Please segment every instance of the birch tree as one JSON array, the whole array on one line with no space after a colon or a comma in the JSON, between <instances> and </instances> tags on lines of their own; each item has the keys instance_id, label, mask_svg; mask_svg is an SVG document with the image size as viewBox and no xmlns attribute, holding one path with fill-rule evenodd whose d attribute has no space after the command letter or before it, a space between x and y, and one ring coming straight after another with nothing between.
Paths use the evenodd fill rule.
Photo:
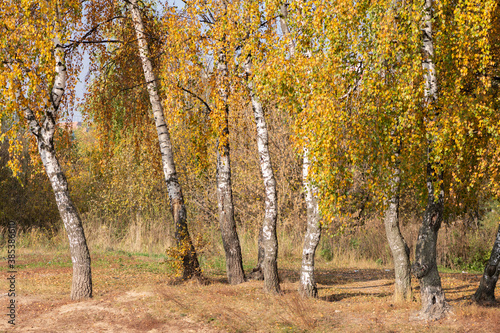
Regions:
<instances>
[{"instance_id":1,"label":"birch tree","mask_svg":"<svg viewBox=\"0 0 500 333\"><path fill-rule=\"evenodd\" d=\"M179 183L174 160L173 151L168 128L164 116L163 108L159 94L157 79L151 61L143 21L141 16L141 12L136 0L128 0L127 2L136 33L139 52L152 108L160 146L164 174L170 201L171 209L175 226L175 238L182 257L183 269L183 278L186 279L192 277L201 277L201 271L195 250L189 234L187 222L187 214L181 187Z\"/></svg>"},{"instance_id":2,"label":"birch tree","mask_svg":"<svg viewBox=\"0 0 500 333\"><path fill-rule=\"evenodd\" d=\"M491 303L495 302L495 292L496 284L498 280L500 272L500 266L499 268L500 258L500 224L491 253L490 258L486 266L483 274L481 278L479 287L474 295L474 301L481 303Z\"/></svg>"},{"instance_id":3,"label":"birch tree","mask_svg":"<svg viewBox=\"0 0 500 333\"><path fill-rule=\"evenodd\" d=\"M384 222L387 240L393 256L395 275L395 281L394 300L398 302L410 300L411 295L410 250L406 242L401 233L400 226L399 212L400 200L401 174L401 170L400 166L402 140L398 126L397 120L394 127L391 131L393 151L392 157L394 157L390 172L389 188L386 205L387 207L384 214ZM398 26L399 13L401 5L400 1L395 1L392 8L394 24L393 25L397 32ZM390 68L388 75L392 77L395 65ZM391 61L396 64L399 57L401 59L401 54L396 54L396 61Z\"/></svg>"},{"instance_id":4,"label":"birch tree","mask_svg":"<svg viewBox=\"0 0 500 333\"><path fill-rule=\"evenodd\" d=\"M229 284L238 284L244 282L245 275L243 270L241 248L236 228L236 223L234 215L234 207L232 189L230 157L229 128L229 100L231 79L229 69L229 62L234 52L235 42L232 35L235 31L226 31L224 25L228 24L235 30L235 17L230 15L234 10L235 4L230 2L212 2L212 8L209 12L213 19L211 23L211 33L214 47L211 51L217 56L216 88L218 92L216 106L217 113L215 122L218 123L217 156L217 192L220 226L226 258L226 265Z\"/></svg>"},{"instance_id":5,"label":"birch tree","mask_svg":"<svg viewBox=\"0 0 500 333\"><path fill-rule=\"evenodd\" d=\"M304 297L317 297L317 292L316 283L314 277L314 262L315 252L320 240L321 232L320 217L318 204L316 199L317 191L316 187L311 182L309 149L307 147L308 138L304 139L305 144L303 148L303 159L302 174L304 190L304 194L307 210L306 233L304 237L304 242L302 256L302 260L299 290L300 294ZM288 16L288 8L289 4L285 3L280 8L280 24L282 33L286 39L286 43L290 57L292 58L296 56L296 47L287 22ZM306 58L311 58L312 54L310 49L306 49L305 54ZM300 11L302 15L307 15L305 10L299 7L295 9ZM298 23L302 26L306 25L305 21Z\"/></svg>"},{"instance_id":6,"label":"birch tree","mask_svg":"<svg viewBox=\"0 0 500 333\"><path fill-rule=\"evenodd\" d=\"M234 216L234 209L232 189L230 157L229 134L229 100L229 76L226 51L224 46L224 49L220 50L217 62L217 85L220 101L219 113L220 112L219 127L220 135L217 141L217 168L216 172L217 184L217 194L219 213L219 218L224 248L226 255L226 263L228 280L230 284L238 284L244 282L245 278L242 263L241 247L236 229L236 224ZM220 42L225 43L225 35Z\"/></svg>"},{"instance_id":7,"label":"birch tree","mask_svg":"<svg viewBox=\"0 0 500 333\"><path fill-rule=\"evenodd\" d=\"M398 27L396 21L411 22L409 14L399 18L391 3L352 3L348 1L337 1L330 7L319 4L294 5L295 15L306 9L306 13L296 20L303 30L300 48L306 49L304 60L296 62L304 76L297 78L298 85L307 93L308 102L301 109L301 122L297 129L309 151L308 163L321 193L321 206L325 221L335 220L338 216L349 215L353 199L354 178L362 176L363 182L357 185L369 194L373 204L385 211L385 221L391 248L395 249L396 280L396 295L402 294L405 299L409 293L409 254L399 229L399 190L401 182L401 168L407 172L410 162L407 156L408 150L403 151L401 145L406 138L411 139L409 128L414 127L404 118L413 119L416 109L413 99L419 92L411 86L418 80L405 73L414 73L415 62L404 63L418 52L407 47L414 36L407 35L415 26ZM315 50L311 58L310 47L306 45L315 44ZM286 34L288 27L284 26L281 30ZM303 258L307 258L305 245ZM324 71L316 68L329 68Z\"/></svg>"},{"instance_id":8,"label":"birch tree","mask_svg":"<svg viewBox=\"0 0 500 333\"><path fill-rule=\"evenodd\" d=\"M57 157L54 141L54 136L61 118L65 95L70 81L66 47L73 34L80 19L80 3L76 1L60 2L3 1L0 5L0 16L3 22L1 29L0 54L2 63L0 75L0 80L3 92L4 106L0 116L20 120L7 134L13 136L18 128L26 126L35 139L42 162L53 189L58 209L68 236L73 270L73 280L71 290L71 299L78 300L92 297L91 260L80 216L70 196L68 183Z\"/></svg>"},{"instance_id":9,"label":"birch tree","mask_svg":"<svg viewBox=\"0 0 500 333\"><path fill-rule=\"evenodd\" d=\"M185 40L195 41L195 43L186 43L187 49L183 50L188 56L178 54L178 62L184 63L185 68L191 68L192 72L183 74L175 73L178 82L176 88L188 92L195 99L202 102L209 115L211 127L217 138L216 143L216 153L217 157L216 168L217 198L219 214L219 222L226 259L226 273L230 284L238 284L245 281L240 243L236 226L233 197L231 169L229 119L235 111L231 104L237 83L235 58L241 32L237 24L241 14L238 8L240 1L202 1L194 0L185 2L183 14L187 26L183 29L176 29L172 31L172 39L176 41ZM207 85L201 89L192 90L186 89L190 73L195 76L197 71L203 72L206 77Z\"/></svg>"},{"instance_id":10,"label":"birch tree","mask_svg":"<svg viewBox=\"0 0 500 333\"><path fill-rule=\"evenodd\" d=\"M427 164L426 168L427 184L427 205L419 232L415 253L415 261L412 267L412 272L419 280L421 291L421 297L422 307L419 317L423 319L438 319L444 316L449 308L442 287L436 261L436 248L438 232L443 220L444 198L443 173L442 166L433 157L433 150L436 140L436 134L431 132L428 136L427 147ZM433 5L433 0L425 0L423 11L422 26L422 65L424 77L424 106L428 112L425 122L439 122L438 115L438 82L434 59L435 53L434 48L432 23Z\"/></svg>"},{"instance_id":11,"label":"birch tree","mask_svg":"<svg viewBox=\"0 0 500 333\"><path fill-rule=\"evenodd\" d=\"M259 237L259 257L262 256L262 266L264 281L264 289L270 293L279 293L280 291L277 263L278 249L278 243L276 234L277 212L277 203L276 182L272 166L271 158L269 150L269 136L263 107L256 93L250 78L252 74L252 59L250 55L246 58L245 68L245 72L247 76L249 92L256 125L257 143L261 172L265 189L265 213L261 231ZM263 249L263 254L260 253L260 245Z\"/></svg>"},{"instance_id":12,"label":"birch tree","mask_svg":"<svg viewBox=\"0 0 500 333\"><path fill-rule=\"evenodd\" d=\"M418 317L424 319L436 319L445 315L449 309L441 285L436 263L436 244L438 231L444 218L443 214L445 202L450 210L460 208L460 203L455 208L452 201L460 195L465 197L476 196L484 191L480 185L484 177L484 167L488 160L487 146L494 130L489 124L495 123L496 116L491 91L491 73L492 25L495 9L498 4L494 1L463 1L458 3L453 1L435 2L427 0L423 4L421 33L423 85L424 89L423 110L427 154L426 169L427 204L418 238L412 272L419 280L421 289L422 307ZM464 200L467 205L472 201Z\"/></svg>"}]
</instances>

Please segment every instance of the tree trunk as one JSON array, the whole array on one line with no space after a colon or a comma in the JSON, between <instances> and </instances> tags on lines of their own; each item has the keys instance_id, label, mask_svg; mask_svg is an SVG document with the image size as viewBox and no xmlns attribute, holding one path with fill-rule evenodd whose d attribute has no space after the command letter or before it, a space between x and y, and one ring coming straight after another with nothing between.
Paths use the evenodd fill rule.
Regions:
<instances>
[{"instance_id":1,"label":"tree trunk","mask_svg":"<svg viewBox=\"0 0 500 333\"><path fill-rule=\"evenodd\" d=\"M392 170L393 175L390 184L390 192L388 206L385 212L384 221L387 239L392 253L394 263L395 275L395 282L394 301L399 303L410 300L412 295L411 287L410 260L409 261L410 250L405 241L400 231L399 220L399 200L400 178L400 168L396 163ZM396 162L399 157L399 151L396 155Z\"/></svg>"},{"instance_id":2,"label":"tree trunk","mask_svg":"<svg viewBox=\"0 0 500 333\"><path fill-rule=\"evenodd\" d=\"M262 264L263 266L264 255L265 251L263 245L263 237L262 228L259 229L258 242L258 260L257 264L252 270L249 275L250 280L251 279L258 280L263 280L264 278Z\"/></svg>"},{"instance_id":3,"label":"tree trunk","mask_svg":"<svg viewBox=\"0 0 500 333\"><path fill-rule=\"evenodd\" d=\"M287 22L286 22L288 14L288 5L290 5L286 2L281 5L280 10L280 25L282 32L283 35L288 37L288 49L291 57L295 56L295 43L291 37L289 28Z\"/></svg>"},{"instance_id":4,"label":"tree trunk","mask_svg":"<svg viewBox=\"0 0 500 333\"><path fill-rule=\"evenodd\" d=\"M393 297L394 302L398 303L411 300L412 296L411 283L410 250L400 231L399 214L401 174L400 164L401 140L398 136L398 129L399 121L396 120L396 124L391 133L391 140L394 147L393 151L395 160L391 169L392 175L390 179L387 206L385 213L384 222L387 240L392 253L395 272L395 288ZM401 0L394 0L393 3L395 18L399 17ZM396 61L389 71L392 77L397 65L400 62L401 54L396 54ZM394 22L394 30L398 29L397 18Z\"/></svg>"},{"instance_id":5,"label":"tree trunk","mask_svg":"<svg viewBox=\"0 0 500 333\"><path fill-rule=\"evenodd\" d=\"M70 197L67 181L56 156L52 140L53 136L53 132L47 135L47 132L42 130L42 139L38 140L38 148L48 177L52 186L55 196L57 205L68 236L70 247L70 251L73 267L73 277L71 293L71 300L77 300L84 299L92 297L91 260L81 220L79 214Z\"/></svg>"},{"instance_id":6,"label":"tree trunk","mask_svg":"<svg viewBox=\"0 0 500 333\"><path fill-rule=\"evenodd\" d=\"M314 278L314 258L316 249L320 239L321 229L319 222L320 218L317 200L314 195L315 189L308 181L309 169L310 164L308 154L308 149L304 146L303 167L303 178L305 193L305 197L307 208L307 227L304 242L301 275L299 287L299 293L304 297L317 297L317 290ZM288 46L290 57L294 57L296 49L295 44L290 35L290 31L286 21L288 14L288 3L284 3L280 8L280 24L283 35L289 37ZM312 54L311 50L307 50L306 56L311 58Z\"/></svg>"},{"instance_id":7,"label":"tree trunk","mask_svg":"<svg viewBox=\"0 0 500 333\"><path fill-rule=\"evenodd\" d=\"M238 284L245 281L245 277L242 262L242 258L241 249L234 216L234 209L232 192L231 173L228 119L229 113L228 99L229 95L227 83L228 75L228 70L225 55L221 51L218 61L218 80L219 94L223 107L220 128L220 134L217 146L217 170L216 174L217 184L217 195L219 212L219 216L222 239L226 257L226 266L228 281L231 284Z\"/></svg>"},{"instance_id":8,"label":"tree trunk","mask_svg":"<svg viewBox=\"0 0 500 333\"><path fill-rule=\"evenodd\" d=\"M269 293L276 294L280 293L280 288L277 264L278 248L278 244L276 232L277 214L277 198L276 183L269 151L267 126L262 105L256 95L250 78L252 65L251 57L249 56L245 64L245 69L247 77L252 106L256 123L257 143L261 169L265 190L265 214L261 233L262 237L261 243L264 251L262 267L264 278L264 289Z\"/></svg>"},{"instance_id":9,"label":"tree trunk","mask_svg":"<svg viewBox=\"0 0 500 333\"><path fill-rule=\"evenodd\" d=\"M226 256L226 267L228 280L229 284L238 284L245 281L245 277L242 262L242 257L240 244L236 228L236 224L234 218L234 210L232 194L230 159L229 144L226 140L222 145L218 139L217 156L217 197L218 201L220 225L224 249ZM228 134L227 127L227 118L226 116L225 128L224 132Z\"/></svg>"},{"instance_id":10,"label":"tree trunk","mask_svg":"<svg viewBox=\"0 0 500 333\"><path fill-rule=\"evenodd\" d=\"M443 317L449 309L442 289L436 261L436 248L438 232L442 223L444 198L443 181L442 171L438 171L439 167L432 160L431 154L435 139L430 137L427 144L427 185L428 197L427 206L419 233L416 247L415 262L412 268L413 273L419 280L421 293L422 308L416 319L433 320ZM429 114L435 114L432 120L436 121L437 115L438 87L434 61L434 52L432 26L432 0L425 0L424 13L422 25L422 50L423 56L422 65L424 72L424 106L430 110ZM434 185L439 183L439 188L437 201L435 197Z\"/></svg>"},{"instance_id":11,"label":"tree trunk","mask_svg":"<svg viewBox=\"0 0 500 333\"><path fill-rule=\"evenodd\" d=\"M58 25L56 22L56 37L54 41L54 53L56 65L54 83L49 102L45 109L45 117L41 126L34 114L25 101L20 102L31 132L36 136L39 153L54 192L57 206L69 239L70 251L73 267L73 277L71 295L71 300L79 300L92 297L91 260L80 216L70 197L67 180L62 170L56 155L53 139L56 125L57 113L66 87L67 75L64 50L58 39ZM21 92L16 95L21 98Z\"/></svg>"},{"instance_id":12,"label":"tree trunk","mask_svg":"<svg viewBox=\"0 0 500 333\"><path fill-rule=\"evenodd\" d=\"M321 232L320 217L318 205L315 195L316 190L309 180L309 169L310 165L308 153L308 149L304 148L303 165L303 180L305 192L305 199L307 207L307 226L303 248L301 272L299 288L299 292L302 297L317 297L317 292L316 283L314 277L314 261L316 249L320 240Z\"/></svg>"},{"instance_id":13,"label":"tree trunk","mask_svg":"<svg viewBox=\"0 0 500 333\"><path fill-rule=\"evenodd\" d=\"M175 226L175 235L177 247L181 250L182 256L183 269L182 278L187 279L194 276L201 277L201 271L194 246L193 245L188 230L187 221L187 215L182 192L178 179L175 166L171 141L167 125L165 121L163 109L159 95L156 76L153 70L152 64L149 58L149 51L147 41L144 32L144 26L138 5L136 0L129 0L128 2L137 37L139 52L155 121L162 159L163 169L171 206L171 210Z\"/></svg>"},{"instance_id":14,"label":"tree trunk","mask_svg":"<svg viewBox=\"0 0 500 333\"><path fill-rule=\"evenodd\" d=\"M486 266L478 288L474 296L475 302L487 304L495 302L495 290L496 284L498 280L500 271L499 269L500 255L500 224L499 227L488 264Z\"/></svg>"},{"instance_id":15,"label":"tree trunk","mask_svg":"<svg viewBox=\"0 0 500 333\"><path fill-rule=\"evenodd\" d=\"M415 262L412 267L412 272L419 280L421 291L421 296L422 308L416 319L433 320L439 319L445 315L449 308L442 290L440 277L438 272L436 260L436 248L438 232L442 221L444 194L442 188L440 188L437 202L435 199L433 181L434 169L430 163L427 164L427 175L428 201L421 228L420 228L416 247Z\"/></svg>"}]
</instances>

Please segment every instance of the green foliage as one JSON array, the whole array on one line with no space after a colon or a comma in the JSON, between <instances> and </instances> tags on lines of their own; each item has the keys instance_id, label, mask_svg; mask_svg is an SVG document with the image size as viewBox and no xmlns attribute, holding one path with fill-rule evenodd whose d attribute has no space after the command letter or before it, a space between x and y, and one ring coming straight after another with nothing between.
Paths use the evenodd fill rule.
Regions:
<instances>
[{"instance_id":1,"label":"green foliage","mask_svg":"<svg viewBox=\"0 0 500 333\"><path fill-rule=\"evenodd\" d=\"M500 219L499 203L495 200L485 205L485 212L483 217L475 222L477 224L456 223L451 233L452 237L447 250L446 260L443 265L452 269L476 272L482 272L487 262L489 261L496 231L498 227L498 222Z\"/></svg>"},{"instance_id":2,"label":"green foliage","mask_svg":"<svg viewBox=\"0 0 500 333\"><path fill-rule=\"evenodd\" d=\"M349 242L350 249L351 248L355 250L359 248L360 246L360 241L356 238L353 237Z\"/></svg>"},{"instance_id":3,"label":"green foliage","mask_svg":"<svg viewBox=\"0 0 500 333\"><path fill-rule=\"evenodd\" d=\"M6 140L0 144L0 226L6 227L9 221L15 221L21 230L27 230L31 227L48 229L51 233L57 231L59 218L60 219L54 197L50 184L45 174L40 171L40 165L37 165L38 160L30 157L29 150L30 146L29 141L26 137L20 135L24 145L21 155L17 157L19 168L15 176L9 166L9 162L12 158L9 155L9 142Z\"/></svg>"},{"instance_id":4,"label":"green foliage","mask_svg":"<svg viewBox=\"0 0 500 333\"><path fill-rule=\"evenodd\" d=\"M320 243L319 250L319 254L324 260L328 262L332 260L333 258L333 254L331 244L328 242L323 241L321 242Z\"/></svg>"}]
</instances>

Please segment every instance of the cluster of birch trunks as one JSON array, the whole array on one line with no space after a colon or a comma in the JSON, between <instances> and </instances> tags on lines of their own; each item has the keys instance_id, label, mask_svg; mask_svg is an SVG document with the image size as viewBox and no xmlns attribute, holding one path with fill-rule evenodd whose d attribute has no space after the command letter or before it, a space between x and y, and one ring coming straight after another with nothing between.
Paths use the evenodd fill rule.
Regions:
<instances>
[{"instance_id":1,"label":"cluster of birch trunks","mask_svg":"<svg viewBox=\"0 0 500 333\"><path fill-rule=\"evenodd\" d=\"M259 236L258 264L247 276L243 269L241 248L235 222L231 178L228 114L228 87L226 81L228 70L226 55L219 53L216 60L216 67L220 99L226 106L219 130L222 135L217 147L217 194L220 228L226 257L227 279L230 284L244 283L248 278L262 279L266 291L272 294L281 294L278 274L277 207L276 184L269 147L269 140L264 109L251 80L253 60L251 54L247 56L244 66L256 126L257 144L263 184L265 189L265 213ZM428 199L417 241L414 264L410 264L409 249L400 231L399 222L399 193L401 171L396 161L392 166L390 193L384 219L387 239L394 258L395 280L394 298L400 302L411 298L411 275L415 276L420 284L422 308L419 317L426 319L437 319L445 315L449 309L441 284L436 261L436 245L438 233L443 219L444 189L435 187L443 176L438 165L428 159L427 166L427 181ZM70 197L66 179L56 156L53 140L56 124L57 115L66 86L67 77L63 47L58 39L54 38L53 50L56 63L50 103L46 103L44 122L39 122L30 108L26 106L23 111L30 130L36 138L40 155L54 192L59 211L68 235L73 266L73 281L70 298L77 300L92 297L91 262L81 219ZM177 246L185 248L182 260L184 279L201 277L202 273L188 229L186 208L176 169L172 144L163 109L157 80L150 57L148 43L143 22L137 0L127 0L128 11L134 24L139 52L158 136L164 174L174 221ZM306 138L304 138L303 157L303 183L307 212L307 227L304 238L299 287L300 294L305 297L316 297L318 293L314 276L314 259L321 233L321 218L317 200L318 191L310 181L310 157ZM430 106L438 100L438 82L434 61L434 50L431 11L432 1L426 0L424 15L422 19L422 66L424 70L425 104ZM500 232L499 228L490 258L475 296L476 301L494 301L494 292L499 272L498 264L500 260ZM281 6L281 31L288 35L290 30L287 24L287 4ZM294 57L296 48L292 40L289 45L289 56ZM429 137L428 154L432 151L434 138ZM393 155L398 156L400 152L396 150Z\"/></svg>"}]
</instances>

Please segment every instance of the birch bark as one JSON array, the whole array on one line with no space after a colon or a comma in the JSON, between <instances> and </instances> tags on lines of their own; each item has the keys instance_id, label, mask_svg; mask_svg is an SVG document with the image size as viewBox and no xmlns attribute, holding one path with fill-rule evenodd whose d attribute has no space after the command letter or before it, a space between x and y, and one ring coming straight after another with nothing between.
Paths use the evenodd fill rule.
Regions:
<instances>
[{"instance_id":1,"label":"birch bark","mask_svg":"<svg viewBox=\"0 0 500 333\"><path fill-rule=\"evenodd\" d=\"M308 149L304 147L303 158L303 181L305 192L305 199L307 207L307 225L303 249L299 291L302 297L317 297L317 290L314 275L314 262L315 252L319 243L321 234L320 216L318 206L317 200L315 196L317 190L314 185L311 184L309 178L309 171L310 165Z\"/></svg>"},{"instance_id":2,"label":"birch bark","mask_svg":"<svg viewBox=\"0 0 500 333\"><path fill-rule=\"evenodd\" d=\"M249 275L250 280L251 279L258 280L262 280L264 279L263 270L263 264L265 252L263 245L263 238L262 227L259 231L258 240L258 258L257 265L254 267Z\"/></svg>"},{"instance_id":3,"label":"birch bark","mask_svg":"<svg viewBox=\"0 0 500 333\"><path fill-rule=\"evenodd\" d=\"M245 70L247 77L247 83L249 91L256 124L258 155L260 160L261 172L263 179L265 190L265 213L261 235L261 242L263 250L263 256L262 267L264 279L264 289L268 292L274 294L280 293L280 288L277 264L278 248L278 244L276 232L277 214L277 200L276 181L272 167L272 163L269 148L268 131L263 109L262 105L254 90L250 77L252 73L252 61L251 56L248 56L245 66Z\"/></svg>"},{"instance_id":4,"label":"birch bark","mask_svg":"<svg viewBox=\"0 0 500 333\"><path fill-rule=\"evenodd\" d=\"M486 266L478 288L474 296L475 301L479 303L495 303L495 290L496 284L498 280L500 272L499 266L500 260L500 224L499 227L488 264Z\"/></svg>"},{"instance_id":5,"label":"birch bark","mask_svg":"<svg viewBox=\"0 0 500 333\"><path fill-rule=\"evenodd\" d=\"M152 108L161 152L163 169L171 207L175 228L175 235L177 246L181 249L183 268L182 278L185 279L192 277L201 277L201 271L194 246L193 245L188 231L187 220L187 215L182 192L176 171L171 141L169 131L164 116L163 108L161 102L158 91L157 80L152 64L149 58L149 49L146 38L144 26L138 5L136 0L128 0L128 5L136 33L139 52Z\"/></svg>"},{"instance_id":6,"label":"birch bark","mask_svg":"<svg viewBox=\"0 0 500 333\"><path fill-rule=\"evenodd\" d=\"M245 281L245 277L242 262L242 254L234 217L234 210L232 190L230 156L229 133L228 121L229 113L229 106L228 101L229 93L227 84L228 72L225 53L220 52L217 66L218 74L218 83L219 95L223 106L221 124L220 129L221 133L217 143L217 168L216 172L217 186L217 194L219 213L219 218L222 237L226 258L226 266L228 281L231 284L238 284Z\"/></svg>"},{"instance_id":7,"label":"birch bark","mask_svg":"<svg viewBox=\"0 0 500 333\"><path fill-rule=\"evenodd\" d=\"M392 253L395 273L395 288L393 298L397 303L411 300L412 295L411 284L410 250L405 241L400 231L399 214L401 174L400 164L401 142L398 136L398 121L391 134L394 147L394 162L391 169L392 176L389 184L388 203L384 218L384 222L387 240ZM393 1L393 9L395 14L394 27L397 32L398 24L399 8L401 4L400 0ZM401 56L399 53L396 57L398 63Z\"/></svg>"},{"instance_id":8,"label":"birch bark","mask_svg":"<svg viewBox=\"0 0 500 333\"><path fill-rule=\"evenodd\" d=\"M401 171L399 165L399 153L400 149L398 148L395 155L396 161L392 169L392 177L390 181L390 190L388 202L388 206L385 212L384 222L388 243L392 253L394 263L395 275L395 285L394 298L395 302L403 302L411 299L412 293L411 289L410 258L409 260L410 251L400 231L399 220L399 207L400 175Z\"/></svg>"},{"instance_id":9,"label":"birch bark","mask_svg":"<svg viewBox=\"0 0 500 333\"><path fill-rule=\"evenodd\" d=\"M416 319L435 320L444 316L449 309L442 288L436 261L436 250L437 238L443 217L444 193L442 182L443 176L438 165L431 160L431 154L435 140L432 136L428 141L427 156L427 190L428 194L427 205L418 237L415 256L415 262L412 267L412 272L420 281L422 308ZM425 0L422 27L422 49L423 57L422 64L424 72L424 82L425 86L424 93L424 103L426 108L435 110L438 99L438 87L434 61L434 51L432 25L432 0ZM435 184L439 184L437 201L435 197ZM432 116L437 117L436 110Z\"/></svg>"},{"instance_id":10,"label":"birch bark","mask_svg":"<svg viewBox=\"0 0 500 333\"><path fill-rule=\"evenodd\" d=\"M55 195L56 203L68 236L73 267L73 276L71 294L71 300L79 300L92 297L91 260L80 216L69 194L68 182L57 158L53 140L56 126L57 113L66 88L67 75L64 50L57 36L54 40L55 76L49 102L44 111L44 118L41 126L34 113L26 103L21 103L23 111L31 132L36 138L41 159ZM60 35L57 30L56 36Z\"/></svg>"},{"instance_id":11,"label":"birch bark","mask_svg":"<svg viewBox=\"0 0 500 333\"><path fill-rule=\"evenodd\" d=\"M305 193L305 198L307 209L307 223L306 232L304 240L302 259L301 274L299 288L299 293L304 297L317 297L317 290L314 275L314 262L315 252L319 243L321 232L321 228L319 224L320 217L318 203L315 197L316 190L309 180L309 169L310 165L309 154L307 147L303 147L303 181ZM286 20L288 15L287 8L288 4L283 4L281 8L280 24L283 35L289 38L288 43L289 53L292 58L295 54L295 44L290 35L290 31ZM307 51L307 56L311 57L311 52Z\"/></svg>"}]
</instances>

